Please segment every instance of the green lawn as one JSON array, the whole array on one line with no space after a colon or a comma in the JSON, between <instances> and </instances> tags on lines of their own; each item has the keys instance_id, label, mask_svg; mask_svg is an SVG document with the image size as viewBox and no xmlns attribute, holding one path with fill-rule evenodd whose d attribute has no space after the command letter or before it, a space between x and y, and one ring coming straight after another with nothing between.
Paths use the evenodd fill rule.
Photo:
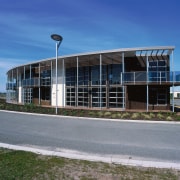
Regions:
<instances>
[{"instance_id":1,"label":"green lawn","mask_svg":"<svg viewBox=\"0 0 180 180\"><path fill-rule=\"evenodd\" d=\"M0 148L0 180L14 180L18 179L19 180L23 179L25 180L32 179L36 180L53 179L65 179L69 180L74 179L86 180L99 179L103 180L130 179L135 179L140 180L153 179L157 180L162 179L168 179L166 180L172 179L176 180L180 179L180 171L176 170L168 169L144 168L142 167L132 167L119 165L96 162L92 162L79 160L74 160L63 158L39 155L28 152L20 151L9 150Z\"/></svg>"}]
</instances>

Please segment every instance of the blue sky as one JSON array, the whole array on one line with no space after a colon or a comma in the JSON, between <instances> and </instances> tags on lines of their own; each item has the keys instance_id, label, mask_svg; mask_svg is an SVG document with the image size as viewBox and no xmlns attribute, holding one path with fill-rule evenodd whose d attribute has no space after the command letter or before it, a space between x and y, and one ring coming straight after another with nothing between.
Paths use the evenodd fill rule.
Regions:
<instances>
[{"instance_id":1,"label":"blue sky","mask_svg":"<svg viewBox=\"0 0 180 180\"><path fill-rule=\"evenodd\" d=\"M175 71L180 71L180 0L76 0L1 0L0 11L0 92L5 92L6 76L6 72L12 67L33 61L56 56L55 55L55 44L49 36L54 33L61 34L64 38L58 53L62 55L92 51L131 47L160 46L168 46L172 45L176 47L174 54Z\"/></svg>"}]
</instances>

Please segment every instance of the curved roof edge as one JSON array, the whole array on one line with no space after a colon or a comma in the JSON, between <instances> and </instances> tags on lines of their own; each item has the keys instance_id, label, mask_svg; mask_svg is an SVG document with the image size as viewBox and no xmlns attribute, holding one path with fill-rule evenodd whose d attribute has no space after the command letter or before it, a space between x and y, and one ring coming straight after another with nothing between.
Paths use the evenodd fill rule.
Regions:
<instances>
[{"instance_id":1,"label":"curved roof edge","mask_svg":"<svg viewBox=\"0 0 180 180\"><path fill-rule=\"evenodd\" d=\"M175 46L154 46L150 47L144 47L128 48L123 48L108 50L104 50L88 52L82 53L72 54L68 55L58 56L58 59L63 59L72 57L83 56L99 54L113 53L118 52L128 52L141 51L145 51L162 50L171 50L171 51L175 49ZM57 57L50 57L52 58L48 58L40 60L34 61L24 64L17 66L14 67L7 71L7 73L11 70L12 70L19 67L26 66L32 64L48 61L57 59L55 58Z\"/></svg>"}]
</instances>

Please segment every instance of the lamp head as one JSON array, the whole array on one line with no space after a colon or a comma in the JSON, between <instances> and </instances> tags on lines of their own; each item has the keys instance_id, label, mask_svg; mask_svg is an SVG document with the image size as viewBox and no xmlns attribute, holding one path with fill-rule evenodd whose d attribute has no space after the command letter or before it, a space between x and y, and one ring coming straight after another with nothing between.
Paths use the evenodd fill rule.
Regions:
<instances>
[{"instance_id":1,"label":"lamp head","mask_svg":"<svg viewBox=\"0 0 180 180\"><path fill-rule=\"evenodd\" d=\"M57 34L52 34L51 37L53 40L61 42L63 40L62 36L61 36Z\"/></svg>"}]
</instances>

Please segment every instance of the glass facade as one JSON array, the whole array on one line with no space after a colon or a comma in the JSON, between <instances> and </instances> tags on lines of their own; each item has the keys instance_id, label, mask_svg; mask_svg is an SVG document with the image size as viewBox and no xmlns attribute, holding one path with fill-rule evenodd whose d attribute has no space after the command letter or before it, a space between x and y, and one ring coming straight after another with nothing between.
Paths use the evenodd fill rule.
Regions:
<instances>
[{"instance_id":1,"label":"glass facade","mask_svg":"<svg viewBox=\"0 0 180 180\"><path fill-rule=\"evenodd\" d=\"M88 66L77 67L70 67L66 68L66 106L70 106L95 107L112 108L123 108L125 100L123 99L125 98L123 89L124 89L121 83L122 65L123 64L110 64L106 65L101 65L101 70L102 74L100 76L100 65Z\"/></svg>"},{"instance_id":2,"label":"glass facade","mask_svg":"<svg viewBox=\"0 0 180 180\"><path fill-rule=\"evenodd\" d=\"M160 82L166 81L168 76L167 75L167 61L163 60L151 60L153 61L149 61L149 81Z\"/></svg>"},{"instance_id":3,"label":"glass facade","mask_svg":"<svg viewBox=\"0 0 180 180\"><path fill-rule=\"evenodd\" d=\"M41 64L35 64L28 67L29 68L25 67L24 68L21 74L22 82L22 101L24 104L29 103L43 104L48 105L50 104L51 98L51 68L49 64L44 64L40 65ZM45 103L48 102L50 102L49 103Z\"/></svg>"},{"instance_id":4,"label":"glass facade","mask_svg":"<svg viewBox=\"0 0 180 180\"><path fill-rule=\"evenodd\" d=\"M24 104L28 104L32 103L33 95L33 88L23 88L23 102Z\"/></svg>"},{"instance_id":5,"label":"glass facade","mask_svg":"<svg viewBox=\"0 0 180 180\"><path fill-rule=\"evenodd\" d=\"M163 106L162 110L166 106L170 106L169 99L170 87L175 86L180 84L180 72L170 72L170 59L171 49L149 49L145 48L144 50L116 50L99 53L82 54L71 56L59 57L57 66L58 68L57 87L56 84L56 63L55 59L44 60L30 64L20 66L10 70L7 74L7 83L6 87L7 91L7 102L30 103L54 106L57 103L59 107L71 106L72 107L99 108L138 109L138 108L147 109L148 105Z\"/></svg>"}]
</instances>

